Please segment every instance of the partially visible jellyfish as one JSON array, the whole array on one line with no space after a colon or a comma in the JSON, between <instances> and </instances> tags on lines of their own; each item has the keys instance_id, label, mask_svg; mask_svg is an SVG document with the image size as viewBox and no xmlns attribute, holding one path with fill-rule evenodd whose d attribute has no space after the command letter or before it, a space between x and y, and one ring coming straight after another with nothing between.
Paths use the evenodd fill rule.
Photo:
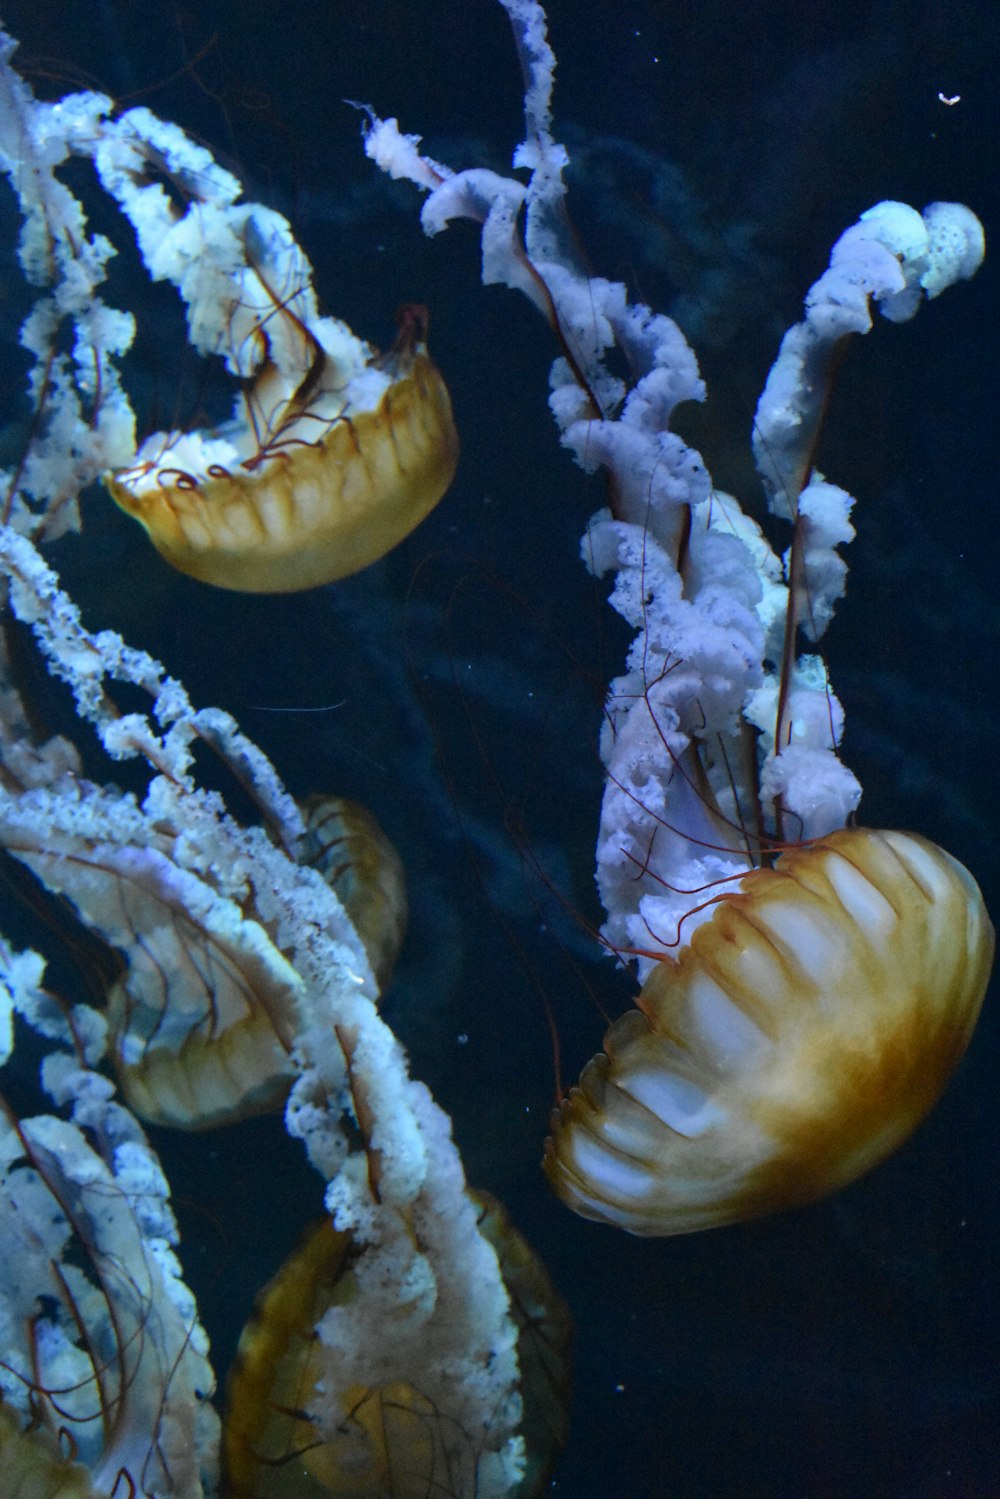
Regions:
<instances>
[{"instance_id":1,"label":"partially visible jellyfish","mask_svg":"<svg viewBox=\"0 0 1000 1499\"><path fill-rule=\"evenodd\" d=\"M210 867L197 873L177 863L173 846L185 831L160 817L153 826L139 813L130 818L111 798L82 782L73 803L38 787L24 811L12 805L0 810L0 843L52 892L68 899L81 922L121 955L123 972L109 986L105 1013L109 1031L109 1055L128 1105L147 1122L187 1129L203 1129L283 1107L295 1073L290 1057L301 1025L302 981L247 889L228 892ZM319 797L309 803L297 849L303 870L313 867L344 903L379 980L388 979L405 927L406 897L401 861L378 824L364 808L337 798Z\"/></svg>"},{"instance_id":2,"label":"partially visible jellyfish","mask_svg":"<svg viewBox=\"0 0 1000 1499\"><path fill-rule=\"evenodd\" d=\"M43 1427L22 1428L7 1406L0 1401L0 1460L3 1470L6 1499L104 1499L93 1486L89 1472L83 1465L64 1453L52 1432Z\"/></svg>"},{"instance_id":3,"label":"partially visible jellyfish","mask_svg":"<svg viewBox=\"0 0 1000 1499\"><path fill-rule=\"evenodd\" d=\"M177 833L162 822L156 834L140 815L133 818L132 839L123 845L125 819L111 797L83 784L74 807L66 808L58 795L39 789L30 808L6 807L0 822L0 836L7 851L29 868L51 893L65 897L83 924L121 955L123 970L107 992L108 1053L128 1105L148 1122L186 1128L204 1128L282 1106L293 1077L289 1056L294 1039L301 979L256 921L246 919L236 902L191 871L180 868L171 853Z\"/></svg>"},{"instance_id":4,"label":"partially visible jellyfish","mask_svg":"<svg viewBox=\"0 0 1000 1499\"><path fill-rule=\"evenodd\" d=\"M0 1294L0 1455L5 1499L90 1499L92 1495L182 1494L192 1499L214 1492L218 1421L210 1402L214 1380L193 1296L183 1282L174 1251L178 1236L161 1167L133 1116L113 1101L111 1082L90 1069L84 1058L100 1051L100 1028L82 1007L73 1012L40 988L43 964L33 953L13 954L0 942L0 994L9 1015L10 999L43 1034L72 1042L78 1051L49 1054L42 1069L46 1089L57 1103L73 1108L70 1121L46 1113L19 1120L0 1098L0 1233L5 1265Z\"/></svg>"},{"instance_id":5,"label":"partially visible jellyfish","mask_svg":"<svg viewBox=\"0 0 1000 1499\"><path fill-rule=\"evenodd\" d=\"M242 1334L236 1363L228 1381L223 1426L224 1488L229 1499L383 1499L426 1499L429 1495L459 1493L457 1474L469 1466L463 1449L474 1450L486 1434L460 1430L435 1407L432 1352L422 1378L389 1377L348 1391L345 1414L335 1425L314 1413L325 1367L324 1319L358 1295L358 1274L363 1272L364 1248L325 1221L312 1230L258 1297L255 1313ZM566 1440L570 1316L539 1259L509 1221L501 1205L485 1193L472 1194L480 1209L479 1229L497 1253L518 1335L526 1467L516 1499L531 1499L543 1490L556 1454Z\"/></svg>"},{"instance_id":6,"label":"partially visible jellyfish","mask_svg":"<svg viewBox=\"0 0 1000 1499\"><path fill-rule=\"evenodd\" d=\"M317 869L338 896L361 939L380 990L384 990L391 977L406 929L408 908L404 867L400 856L372 813L365 806L345 798L316 794L302 803L305 828L297 850L299 862Z\"/></svg>"}]
</instances>

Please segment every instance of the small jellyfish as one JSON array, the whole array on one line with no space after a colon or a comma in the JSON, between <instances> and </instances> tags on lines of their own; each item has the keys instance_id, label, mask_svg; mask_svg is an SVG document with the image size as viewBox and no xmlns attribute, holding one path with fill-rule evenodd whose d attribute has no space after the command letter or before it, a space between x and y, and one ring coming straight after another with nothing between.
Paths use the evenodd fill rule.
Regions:
<instances>
[{"instance_id":1,"label":"small jellyfish","mask_svg":"<svg viewBox=\"0 0 1000 1499\"><path fill-rule=\"evenodd\" d=\"M427 310L412 305L401 310L398 338L382 356L337 318L320 314L311 268L285 217L259 204L238 202L241 185L177 130L167 130L142 110L129 112L106 131L96 162L104 185L132 221L145 265L153 279L171 279L188 307L188 339L200 354L220 356L239 386L231 418L212 429L158 433L147 438L129 466L104 475L113 500L144 527L159 553L178 570L222 588L252 592L289 592L319 586L362 569L389 551L420 522L447 491L455 471L459 447L446 385L426 352Z\"/></svg>"},{"instance_id":2,"label":"small jellyfish","mask_svg":"<svg viewBox=\"0 0 1000 1499\"><path fill-rule=\"evenodd\" d=\"M177 570L221 588L249 592L293 592L322 585L359 571L387 553L423 520L449 487L457 465L458 445L447 388L427 352L423 310L406 309L397 340L385 356L376 355L347 384L320 341L302 324L303 335L312 339L311 363L301 383L292 390L274 365L264 361L232 422L214 434L159 435L146 442L132 467L105 476L113 500L144 527L158 552ZM292 317L287 305L279 304L277 316Z\"/></svg>"}]
</instances>

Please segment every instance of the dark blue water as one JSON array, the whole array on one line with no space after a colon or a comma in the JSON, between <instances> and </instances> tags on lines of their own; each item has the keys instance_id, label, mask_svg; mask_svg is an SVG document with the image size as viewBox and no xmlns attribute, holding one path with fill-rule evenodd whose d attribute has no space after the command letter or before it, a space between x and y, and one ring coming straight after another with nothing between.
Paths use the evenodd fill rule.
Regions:
<instances>
[{"instance_id":1,"label":"dark blue water","mask_svg":"<svg viewBox=\"0 0 1000 1499\"><path fill-rule=\"evenodd\" d=\"M199 701L223 704L271 754L294 791L335 790L371 805L402 852L410 878L412 929L385 1012L454 1123L471 1181L496 1191L547 1261L577 1320L572 1434L552 1491L582 1499L985 1499L999 1492L996 1147L997 1013L990 1000L964 1066L933 1116L892 1161L833 1201L765 1223L672 1241L640 1242L576 1220L550 1198L537 1167L554 1083L543 997L555 1010L567 1077L598 1047L604 1026L589 997L620 1008L628 991L564 907L598 921L591 866L601 782L594 748L603 686L620 666L624 639L577 559L579 534L603 492L561 453L544 403L551 345L541 321L509 291L479 287L477 237L464 225L429 243L418 230L416 191L381 180L362 156L352 98L399 117L441 160L506 168L521 131L519 77L504 15L491 0L150 4L7 2L4 13L43 94L88 82L151 107L209 141L254 193L291 216L314 263L322 302L376 344L390 342L396 305L414 299L430 306L432 349L451 386L464 452L454 490L394 555L348 582L301 596L260 600L218 593L171 573L101 493L87 498L84 534L53 554L93 626L110 625L159 655ZM879 198L966 200L996 230L1000 27L990 0L645 3L558 0L549 7L558 59L557 123L574 156L571 208L592 265L682 321L701 357L711 402L678 424L700 442L717 483L756 504L748 437L753 406L780 337L840 231ZM997 271L988 254L984 270L900 329L884 325L850 351L836 390L819 465L858 497L849 591L825 647L849 723L845 752L865 787L864 821L924 831L968 864L1000 910L997 445ZM269 1121L185 1143L161 1138L185 1230L186 1261L223 1370L254 1294L320 1204L318 1183ZM139 306L148 339L132 371L149 426L212 402L176 340L168 299L149 295L126 260L116 293Z\"/></svg>"}]
</instances>

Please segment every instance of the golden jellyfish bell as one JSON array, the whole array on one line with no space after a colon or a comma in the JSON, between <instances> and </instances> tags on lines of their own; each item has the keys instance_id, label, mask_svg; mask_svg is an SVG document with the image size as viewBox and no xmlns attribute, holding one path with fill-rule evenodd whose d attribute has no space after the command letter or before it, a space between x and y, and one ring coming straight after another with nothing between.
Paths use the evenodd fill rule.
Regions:
<instances>
[{"instance_id":1,"label":"golden jellyfish bell","mask_svg":"<svg viewBox=\"0 0 1000 1499\"><path fill-rule=\"evenodd\" d=\"M676 960L667 958L647 977L636 1008L611 1025L604 1046L555 1115L544 1168L558 1195L580 1214L639 1234L668 1235L723 1225L820 1198L847 1184L890 1154L914 1129L937 1099L966 1048L980 1010L992 963L995 937L978 888L965 868L935 845L913 834L851 829L783 854L772 869L756 869L719 902Z\"/></svg>"},{"instance_id":2,"label":"golden jellyfish bell","mask_svg":"<svg viewBox=\"0 0 1000 1499\"><path fill-rule=\"evenodd\" d=\"M407 1378L387 1378L370 1386L354 1385L347 1395L343 1416L325 1436L310 1408L322 1403L323 1348L317 1325L330 1308L347 1303L357 1294L357 1267L365 1249L326 1221L311 1231L258 1296L254 1314L244 1330L228 1385L223 1429L224 1493L231 1499L421 1499L460 1492L451 1480L451 1452L460 1438L473 1452L488 1434L478 1431L458 1432L425 1392ZM521 1434L525 1443L525 1474L517 1491L518 1499L530 1499L545 1489L555 1455L567 1437L570 1316L538 1257L510 1222L502 1205L486 1193L472 1193L479 1208L479 1231L495 1249L517 1329L523 1415Z\"/></svg>"},{"instance_id":3,"label":"golden jellyfish bell","mask_svg":"<svg viewBox=\"0 0 1000 1499\"><path fill-rule=\"evenodd\" d=\"M218 587L245 592L293 592L322 585L354 573L383 556L415 528L447 491L457 466L458 444L447 387L426 351L426 311L405 308L398 338L386 357L376 356L345 385L335 362L314 338L312 363L304 379L292 390L275 365L264 361L246 396L244 413L217 433L158 436L145 444L134 466L105 476L114 501L144 527L157 551L177 570ZM283 303L278 314L292 317ZM303 325L302 339L314 337Z\"/></svg>"}]
</instances>

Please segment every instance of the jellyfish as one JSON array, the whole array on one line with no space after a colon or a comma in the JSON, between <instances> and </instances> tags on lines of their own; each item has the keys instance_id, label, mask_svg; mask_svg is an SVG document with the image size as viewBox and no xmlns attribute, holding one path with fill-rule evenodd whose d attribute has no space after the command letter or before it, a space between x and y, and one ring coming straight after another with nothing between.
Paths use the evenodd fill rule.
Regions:
<instances>
[{"instance_id":1,"label":"jellyfish","mask_svg":"<svg viewBox=\"0 0 1000 1499\"><path fill-rule=\"evenodd\" d=\"M79 921L119 958L104 1008L112 1064L127 1104L146 1122L197 1131L282 1108L295 1074L291 1059L302 1018L303 981L278 945L273 922L262 919L251 888L221 879L213 855L198 869L184 868L178 860L178 842L186 840L183 809L151 820L137 811L130 817L109 794L80 781L72 798L38 787L28 803L15 798L0 801L0 843L53 894L65 898ZM287 837L303 882L323 881L342 901L353 930L354 961L364 973L366 955L378 982L387 982L402 939L407 908L401 860L374 818L362 806L332 797L315 797L306 804L304 820L290 802L283 827L271 807L271 823ZM210 739L222 754L224 737L216 725ZM232 864L238 861L235 841L229 850Z\"/></svg>"},{"instance_id":2,"label":"jellyfish","mask_svg":"<svg viewBox=\"0 0 1000 1499\"><path fill-rule=\"evenodd\" d=\"M616 570L615 604L638 629L627 673L611 686L603 748L607 770L597 874L609 917L604 937L644 978L635 1009L610 1027L603 1049L555 1112L543 1164L558 1194L577 1211L638 1233L667 1235L739 1220L822 1197L862 1175L906 1139L938 1099L964 1052L980 1011L993 962L994 932L973 876L949 854L914 833L866 829L854 821L861 788L838 754L844 718L820 656L796 650L821 638L844 588L846 568L838 548L852 538L850 497L818 472L815 453L833 365L851 335L870 330L872 302L893 322L911 317L922 299L975 272L983 253L982 228L964 205L933 204L924 213L888 201L867 212L834 246L829 268L807 294L805 317L786 334L758 405L753 449L772 512L793 525L792 542L781 566L732 499L710 489L699 460L674 446L673 467L687 463L690 522L678 536L659 515L638 564L629 521L598 519L594 539L596 565ZM618 433L607 433L604 448L614 466Z\"/></svg>"},{"instance_id":3,"label":"jellyfish","mask_svg":"<svg viewBox=\"0 0 1000 1499\"><path fill-rule=\"evenodd\" d=\"M6 1022L0 1064L12 1053L12 1010L63 1048L48 1053L42 1076L50 1101L71 1117L46 1112L20 1118L0 1096L0 1221L6 1268L0 1288L0 1438L5 1492L21 1499L82 1499L124 1492L200 1498L215 1491L218 1419L209 1401L215 1385L205 1333L176 1257L178 1234L161 1165L135 1118L113 1098L114 1085L90 1065L99 1059L103 1031L83 1006L74 1011L42 986L44 963L35 953L17 953L0 939L0 1005Z\"/></svg>"},{"instance_id":4,"label":"jellyfish","mask_svg":"<svg viewBox=\"0 0 1000 1499\"><path fill-rule=\"evenodd\" d=\"M455 1452L464 1446L474 1451L483 1434L459 1429L436 1407L433 1368L353 1387L345 1394L345 1413L335 1424L312 1415L327 1358L323 1338L323 1321L358 1294L358 1276L364 1272L362 1247L324 1221L311 1230L258 1297L254 1315L244 1330L227 1389L223 1426L224 1488L230 1499L306 1499L329 1495L368 1499L391 1493L395 1499L418 1499L435 1492L459 1492ZM538 1257L510 1222L502 1206L486 1193L473 1193L482 1233L496 1251L517 1326L527 1470L517 1493L524 1499L543 1491L556 1453L565 1441L570 1316Z\"/></svg>"},{"instance_id":5,"label":"jellyfish","mask_svg":"<svg viewBox=\"0 0 1000 1499\"><path fill-rule=\"evenodd\" d=\"M397 339L384 357L369 351L359 370L348 375L329 346L328 325L297 326L304 362L288 374L273 359L273 326L278 321L297 320L293 292L257 310L258 335L245 341L262 360L252 384L239 397L233 420L212 434L155 434L145 441L132 464L106 475L105 484L116 503L143 526L159 554L180 571L219 587L248 592L293 592L332 582L372 564L408 535L440 500L455 474L458 446L447 387L427 352L423 309L406 309Z\"/></svg>"},{"instance_id":6,"label":"jellyfish","mask_svg":"<svg viewBox=\"0 0 1000 1499\"><path fill-rule=\"evenodd\" d=\"M159 553L178 570L222 588L253 592L288 592L319 586L357 571L381 557L411 531L444 495L454 475L459 447L446 385L426 351L427 310L404 307L397 339L380 355L338 319L319 315L310 264L283 216L263 205L238 202L241 184L179 130L140 108L99 124L73 143L92 157L102 183L130 220L151 278L172 280L187 304L191 342L200 353L220 355L240 386L231 420L210 431L156 433L147 438L131 461L108 470L104 482L116 503L143 526Z\"/></svg>"},{"instance_id":7,"label":"jellyfish","mask_svg":"<svg viewBox=\"0 0 1000 1499\"><path fill-rule=\"evenodd\" d=\"M607 913L601 939L642 981L636 1008L611 1025L601 1053L554 1112L543 1168L559 1196L580 1214L642 1234L671 1234L733 1221L814 1199L851 1181L895 1149L934 1103L964 1052L982 1003L993 959L994 933L972 874L920 835L856 826L861 786L839 757L844 714L815 648L844 590L853 498L823 475L816 457L832 376L853 336L870 331L876 307L891 323L909 320L924 301L974 274L985 253L982 225L965 205L878 203L842 234L781 346L757 408L752 449L771 514L793 528L783 557L734 497L715 488L704 460L674 429L677 406L706 396L694 354L677 325L585 267L566 228L565 148L552 135L553 58L543 7L532 0L501 0L511 19L524 75L526 138L514 156L527 181L476 170L457 172L420 154L420 139L370 111L365 149L380 167L427 192L421 219L430 235L463 217L482 225L484 279L523 291L550 324L561 352L551 371L550 405L564 444L586 472L606 471L609 503L589 523L581 551L591 572L614 577L610 603L635 632L623 673L610 684L600 736L606 780L597 848L597 883Z\"/></svg>"},{"instance_id":8,"label":"jellyfish","mask_svg":"<svg viewBox=\"0 0 1000 1499\"><path fill-rule=\"evenodd\" d=\"M357 931L380 989L386 989L405 935L408 912L405 873L399 854L372 813L362 805L346 798L316 794L303 803L304 829L298 852L299 861L318 870L341 900Z\"/></svg>"}]
</instances>

